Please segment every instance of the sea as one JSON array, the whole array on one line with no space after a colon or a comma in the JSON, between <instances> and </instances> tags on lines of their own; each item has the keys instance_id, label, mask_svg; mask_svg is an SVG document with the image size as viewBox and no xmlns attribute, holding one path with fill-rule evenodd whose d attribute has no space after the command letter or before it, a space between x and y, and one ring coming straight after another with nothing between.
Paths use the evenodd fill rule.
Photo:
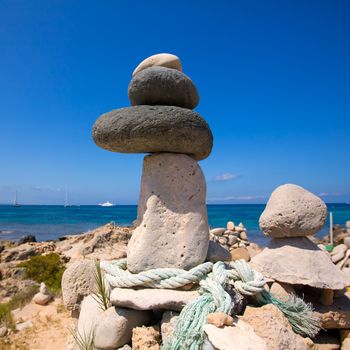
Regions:
<instances>
[{"instance_id":1,"label":"sea","mask_svg":"<svg viewBox=\"0 0 350 350\"><path fill-rule=\"evenodd\" d=\"M90 205L72 206L68 207L51 205L24 205L17 207L9 205L0 205L0 240L17 240L21 237L30 234L35 235L37 241L55 240L62 236L70 234L79 234L110 222L120 226L129 226L136 219L137 211L137 205L120 205L112 207L105 207ZM257 243L263 246L267 244L268 240L259 229L258 220L266 205L258 204L235 204L233 205L208 205L208 218L210 227L226 227L227 221L232 221L236 224L242 222L247 229L250 241ZM327 204L328 210L333 213L333 223L344 225L346 221L350 220L350 204ZM326 225L317 235L320 237L326 234L329 230L329 219Z\"/></svg>"}]
</instances>

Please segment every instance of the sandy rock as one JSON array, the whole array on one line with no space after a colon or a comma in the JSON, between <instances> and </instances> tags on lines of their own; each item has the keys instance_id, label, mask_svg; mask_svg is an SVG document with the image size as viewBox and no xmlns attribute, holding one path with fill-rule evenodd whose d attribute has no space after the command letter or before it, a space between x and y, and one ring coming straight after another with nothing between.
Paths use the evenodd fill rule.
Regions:
<instances>
[{"instance_id":1,"label":"sandy rock","mask_svg":"<svg viewBox=\"0 0 350 350\"><path fill-rule=\"evenodd\" d=\"M261 229L266 235L274 238L304 236L313 235L323 227L327 218L327 207L321 199L310 192L297 185L287 184L279 187L273 191L270 198L267 203L266 207L260 218L259 223Z\"/></svg>"},{"instance_id":2,"label":"sandy rock","mask_svg":"<svg viewBox=\"0 0 350 350\"><path fill-rule=\"evenodd\" d=\"M28 328L29 328L33 327L33 323L32 320L27 320L27 321L16 324L16 330L18 331L22 331Z\"/></svg>"},{"instance_id":3,"label":"sandy rock","mask_svg":"<svg viewBox=\"0 0 350 350\"><path fill-rule=\"evenodd\" d=\"M141 105L114 110L99 117L94 124L92 133L94 141L99 147L113 152L130 153L149 153L166 152L187 154L197 160L201 160L207 158L211 152L213 141L213 137L209 125L199 114L192 110L174 106L153 106Z\"/></svg>"},{"instance_id":4,"label":"sandy rock","mask_svg":"<svg viewBox=\"0 0 350 350\"><path fill-rule=\"evenodd\" d=\"M16 247L6 249L2 252L1 253L1 261L4 262L17 261L26 260L32 256L40 254L39 253L39 251L36 246L35 246L30 243L25 243L18 246L14 246Z\"/></svg>"},{"instance_id":5,"label":"sandy rock","mask_svg":"<svg viewBox=\"0 0 350 350\"><path fill-rule=\"evenodd\" d=\"M206 193L206 185L203 173L197 162L190 157L182 154L161 153L145 157L143 167L141 186L138 209L138 220L139 226L135 229L128 246L128 270L135 273L155 268L170 267L189 269L204 262L208 251L209 239L209 231L205 199Z\"/></svg>"},{"instance_id":6,"label":"sandy rock","mask_svg":"<svg viewBox=\"0 0 350 350\"><path fill-rule=\"evenodd\" d=\"M242 259L246 261L248 261L250 260L250 256L246 248L244 247L238 247L240 248L232 249L230 252L232 260L234 261Z\"/></svg>"},{"instance_id":7,"label":"sandy rock","mask_svg":"<svg viewBox=\"0 0 350 350\"><path fill-rule=\"evenodd\" d=\"M8 330L5 326L1 326L3 327L0 327L0 338L3 337L4 337L8 334Z\"/></svg>"},{"instance_id":8,"label":"sandy rock","mask_svg":"<svg viewBox=\"0 0 350 350\"><path fill-rule=\"evenodd\" d=\"M344 273L332 263L327 253L321 250L309 239L305 237L287 238L271 239L269 246L251 260L252 267L262 273L265 277L289 284L300 284L325 289L342 289L348 285L349 281Z\"/></svg>"},{"instance_id":9,"label":"sandy rock","mask_svg":"<svg viewBox=\"0 0 350 350\"><path fill-rule=\"evenodd\" d=\"M164 289L138 289L138 290L123 288L114 288L110 296L111 303L116 306L139 310L146 310L161 309L179 311L187 304L199 297L199 293L196 291L188 291Z\"/></svg>"},{"instance_id":10,"label":"sandy rock","mask_svg":"<svg viewBox=\"0 0 350 350\"><path fill-rule=\"evenodd\" d=\"M132 330L136 327L148 324L151 319L151 312L139 311L113 307L111 307L99 315L96 321L94 342L96 350L111 350L124 345L129 342L130 342L132 334Z\"/></svg>"},{"instance_id":11,"label":"sandy rock","mask_svg":"<svg viewBox=\"0 0 350 350\"><path fill-rule=\"evenodd\" d=\"M218 242L213 241L209 241L209 245L206 260L207 261L215 262L220 261L229 261L231 260L231 256L229 251L221 246Z\"/></svg>"},{"instance_id":12,"label":"sandy rock","mask_svg":"<svg viewBox=\"0 0 350 350\"><path fill-rule=\"evenodd\" d=\"M204 330L210 342L216 349L221 350L231 350L235 349L244 350L266 350L268 349L265 341L254 332L253 328L243 321L240 320L232 327L217 328L215 325L207 324L204 326Z\"/></svg>"},{"instance_id":13,"label":"sandy rock","mask_svg":"<svg viewBox=\"0 0 350 350\"><path fill-rule=\"evenodd\" d=\"M149 57L142 61L135 69L132 75L133 77L137 74L143 70L151 67L158 66L175 69L182 72L182 68L181 63L179 57L176 56L172 54L164 53L159 53L161 54L156 54Z\"/></svg>"},{"instance_id":14,"label":"sandy rock","mask_svg":"<svg viewBox=\"0 0 350 350\"><path fill-rule=\"evenodd\" d=\"M226 228L213 228L215 229L211 229L210 232L212 234L216 236L220 236L223 235L226 230L224 229Z\"/></svg>"},{"instance_id":15,"label":"sandy rock","mask_svg":"<svg viewBox=\"0 0 350 350\"><path fill-rule=\"evenodd\" d=\"M274 305L270 304L257 308L248 306L245 311L242 320L252 326L256 334L266 341L267 349L272 350L306 350L307 346L304 342L302 337L294 333L288 321L284 316L281 311L277 309Z\"/></svg>"},{"instance_id":16,"label":"sandy rock","mask_svg":"<svg viewBox=\"0 0 350 350\"><path fill-rule=\"evenodd\" d=\"M137 327L133 329L132 334L132 346L133 350L143 350L147 349L154 350L159 350L160 348L161 337L160 335L159 328L155 326L150 327L146 327L142 326L144 327Z\"/></svg>"},{"instance_id":17,"label":"sandy rock","mask_svg":"<svg viewBox=\"0 0 350 350\"><path fill-rule=\"evenodd\" d=\"M128 91L128 95L132 106L139 105L165 105L176 106L190 109L194 109L198 105L199 97L196 87L190 78L180 71L163 67L152 67L142 71L133 78L129 84Z\"/></svg>"},{"instance_id":18,"label":"sandy rock","mask_svg":"<svg viewBox=\"0 0 350 350\"><path fill-rule=\"evenodd\" d=\"M166 342L173 333L174 332L179 314L178 312L170 311L165 311L162 316L161 325L161 332L163 345Z\"/></svg>"},{"instance_id":19,"label":"sandy rock","mask_svg":"<svg viewBox=\"0 0 350 350\"><path fill-rule=\"evenodd\" d=\"M235 229L235 225L234 222L230 221L228 222L227 223L227 227L226 225L227 229L227 230L232 231L236 230Z\"/></svg>"},{"instance_id":20,"label":"sandy rock","mask_svg":"<svg viewBox=\"0 0 350 350\"><path fill-rule=\"evenodd\" d=\"M209 313L207 317L207 323L210 324L214 325L217 327L221 328L225 326L232 326L233 324L233 318L230 316L222 312L217 312L213 313Z\"/></svg>"},{"instance_id":21,"label":"sandy rock","mask_svg":"<svg viewBox=\"0 0 350 350\"><path fill-rule=\"evenodd\" d=\"M296 295L296 293L294 289L291 285L285 283L281 283L275 282L271 285L270 292L270 293L277 297L279 299L283 301L288 299L290 295Z\"/></svg>"},{"instance_id":22,"label":"sandy rock","mask_svg":"<svg viewBox=\"0 0 350 350\"><path fill-rule=\"evenodd\" d=\"M62 279L62 294L63 300L65 307L69 310L79 310L79 305L83 298L88 295L95 290L96 286L95 277L95 273L96 269L94 261L88 260L83 260L72 264L65 270Z\"/></svg>"}]
</instances>

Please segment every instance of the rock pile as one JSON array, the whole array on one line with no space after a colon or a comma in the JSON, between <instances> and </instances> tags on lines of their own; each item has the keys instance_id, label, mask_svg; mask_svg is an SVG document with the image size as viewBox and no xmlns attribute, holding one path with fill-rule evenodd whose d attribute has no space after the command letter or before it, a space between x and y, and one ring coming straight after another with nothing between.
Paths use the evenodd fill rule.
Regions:
<instances>
[{"instance_id":1,"label":"rock pile","mask_svg":"<svg viewBox=\"0 0 350 350\"><path fill-rule=\"evenodd\" d=\"M118 109L100 116L93 127L93 137L96 144L109 151L127 153L153 153L144 158L136 228L128 246L128 270L134 273L160 267L175 267L188 269L202 263L206 257L209 241L207 213L205 201L206 189L205 179L197 160L201 160L209 156L213 142L212 134L206 121L197 113L192 110L199 102L198 92L193 82L182 71L180 60L175 55L161 54L150 57L142 62L135 70L129 86L128 93L132 107Z\"/></svg>"},{"instance_id":2,"label":"rock pile","mask_svg":"<svg viewBox=\"0 0 350 350\"><path fill-rule=\"evenodd\" d=\"M327 209L324 203L317 196L298 186L289 184L278 187L272 194L260 219L260 226L264 233L272 238L267 248L260 254L254 257L251 262L253 267L259 271L265 276L279 282L295 285L300 285L314 287L322 290L321 302L328 304L333 304L333 290L340 290L349 285L349 281L339 268L334 265L328 255L306 236L315 234L326 223Z\"/></svg>"},{"instance_id":3,"label":"rock pile","mask_svg":"<svg viewBox=\"0 0 350 350\"><path fill-rule=\"evenodd\" d=\"M48 290L44 282L42 282L40 286L40 288L39 293L35 294L33 298L33 302L40 305L45 305L49 303L53 298L53 296Z\"/></svg>"}]
</instances>

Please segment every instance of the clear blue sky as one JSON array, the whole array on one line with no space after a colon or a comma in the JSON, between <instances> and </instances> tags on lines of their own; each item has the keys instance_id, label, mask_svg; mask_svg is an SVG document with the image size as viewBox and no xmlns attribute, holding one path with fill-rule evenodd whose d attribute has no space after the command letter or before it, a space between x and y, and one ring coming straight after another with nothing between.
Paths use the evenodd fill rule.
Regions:
<instances>
[{"instance_id":1,"label":"clear blue sky","mask_svg":"<svg viewBox=\"0 0 350 350\"><path fill-rule=\"evenodd\" d=\"M181 58L185 73L191 77L197 86L201 97L197 110L210 124L214 137L214 148L209 158L200 162L207 179L208 203L253 203L264 202L273 189L282 183L296 183L322 195L325 201L342 202L350 200L350 3L346 1L168 1L54 1L0 0L0 203L12 202L17 187L21 203L63 203L65 185L69 188L72 203L86 204L109 200L122 204L137 203L143 156L112 153L96 147L91 136L91 128L96 118L102 113L128 105L127 88L132 72L138 63L149 55L161 52L174 53Z\"/></svg>"}]
</instances>

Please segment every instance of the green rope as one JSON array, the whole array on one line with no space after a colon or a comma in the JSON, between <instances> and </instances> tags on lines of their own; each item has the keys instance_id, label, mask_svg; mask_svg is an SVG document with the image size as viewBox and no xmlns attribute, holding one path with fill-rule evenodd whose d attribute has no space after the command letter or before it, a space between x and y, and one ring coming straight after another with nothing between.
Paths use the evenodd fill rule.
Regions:
<instances>
[{"instance_id":1,"label":"green rope","mask_svg":"<svg viewBox=\"0 0 350 350\"><path fill-rule=\"evenodd\" d=\"M243 260L229 263L218 262L214 264L209 262L199 265L188 271L170 268L156 269L145 271L138 274L132 274L126 270L127 264L125 259L112 262L101 262L100 266L105 273L105 277L111 287L142 287L176 289L190 283L199 283L199 291L201 295L183 308L178 318L175 330L171 338L162 346L162 350L200 350L204 340L204 327L209 313L218 312L223 312L230 315L234 306L231 297L226 290L229 285L234 287L237 293L247 296L256 296L256 300L262 305L271 303L277 307L287 318L295 332L305 336L315 337L320 328L318 319L312 311L311 304L306 304L301 298L291 295L287 301L282 301L264 290L265 280L261 274L250 267L248 263Z\"/></svg>"}]
</instances>

